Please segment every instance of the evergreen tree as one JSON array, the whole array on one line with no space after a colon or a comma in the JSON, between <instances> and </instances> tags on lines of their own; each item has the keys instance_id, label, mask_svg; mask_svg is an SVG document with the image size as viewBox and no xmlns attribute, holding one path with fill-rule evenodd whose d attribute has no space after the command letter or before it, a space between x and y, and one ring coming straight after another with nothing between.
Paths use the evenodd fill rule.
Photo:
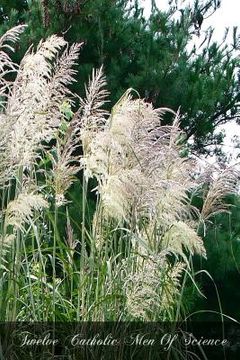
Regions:
<instances>
[{"instance_id":1,"label":"evergreen tree","mask_svg":"<svg viewBox=\"0 0 240 360\"><path fill-rule=\"evenodd\" d=\"M204 265L211 274L215 280L226 281L230 273L236 273L240 274L240 200L239 196L230 196L227 200L228 204L231 206L228 213L219 214L214 217L209 224L204 241L207 252L208 260Z\"/></svg>"}]
</instances>

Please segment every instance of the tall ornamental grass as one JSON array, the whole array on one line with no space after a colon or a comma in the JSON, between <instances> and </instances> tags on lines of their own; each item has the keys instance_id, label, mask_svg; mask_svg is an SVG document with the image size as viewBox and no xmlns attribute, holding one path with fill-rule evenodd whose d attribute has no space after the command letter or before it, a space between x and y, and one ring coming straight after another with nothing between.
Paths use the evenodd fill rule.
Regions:
<instances>
[{"instance_id":1,"label":"tall ornamental grass","mask_svg":"<svg viewBox=\"0 0 240 360\"><path fill-rule=\"evenodd\" d=\"M18 66L9 58L15 44L25 27L19 26L7 32L0 40L0 94L1 98L0 133L1 236L0 245L0 321L90 320L95 321L120 320L179 320L185 316L184 289L189 279L199 292L192 264L192 255L207 256L198 228L206 225L212 214L226 210L222 200L226 194L236 192L238 175L234 168L228 168L222 173L206 178L198 176L196 159L184 156L183 134L180 128L180 116L169 109L153 109L152 105L135 96L130 88L109 112L105 110L108 94L102 68L93 72L83 100L70 91L73 81L81 44L69 45L64 39L55 35L40 43L35 50L32 46ZM75 183L82 185L73 200L77 205L74 220L70 213L71 204L69 194ZM89 195L95 193L95 211L89 222ZM194 206L192 199L199 192L204 200L200 209ZM172 125L165 126L161 123L166 112L173 117ZM64 234L59 230L63 217L66 224Z\"/></svg>"}]
</instances>

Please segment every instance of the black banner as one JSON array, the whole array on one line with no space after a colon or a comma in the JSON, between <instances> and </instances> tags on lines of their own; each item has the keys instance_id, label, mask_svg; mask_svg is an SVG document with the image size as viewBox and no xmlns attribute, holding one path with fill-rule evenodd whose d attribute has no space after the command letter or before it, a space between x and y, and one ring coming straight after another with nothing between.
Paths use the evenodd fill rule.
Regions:
<instances>
[{"instance_id":1,"label":"black banner","mask_svg":"<svg viewBox=\"0 0 240 360\"><path fill-rule=\"evenodd\" d=\"M0 323L0 360L21 359L25 360L32 359L36 360L59 359L63 360L72 359L83 360L94 359L98 360L133 359L173 360L184 359L217 359L240 360L240 324L231 322L195 322L173 323L108 322L56 323L30 323Z\"/></svg>"}]
</instances>

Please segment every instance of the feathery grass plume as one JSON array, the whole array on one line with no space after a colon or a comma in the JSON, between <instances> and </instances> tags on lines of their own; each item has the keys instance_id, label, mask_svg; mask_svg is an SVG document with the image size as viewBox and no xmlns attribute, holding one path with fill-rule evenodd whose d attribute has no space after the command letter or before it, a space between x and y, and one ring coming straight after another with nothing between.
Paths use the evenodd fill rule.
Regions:
<instances>
[{"instance_id":1,"label":"feathery grass plume","mask_svg":"<svg viewBox=\"0 0 240 360\"><path fill-rule=\"evenodd\" d=\"M24 25L19 25L7 31L0 39L0 99L1 97L0 104L0 146L0 183L3 184L10 176L11 172L11 168L9 160L10 154L7 148L9 139L9 135L12 127L15 121L16 120L12 117L7 116L4 112L6 106L6 102L11 93L11 89L13 82L5 79L8 74L12 72L17 74L18 65L13 62L10 57L9 52L14 52L13 44L19 40L20 35L24 30L26 26Z\"/></svg>"},{"instance_id":2,"label":"feathery grass plume","mask_svg":"<svg viewBox=\"0 0 240 360\"><path fill-rule=\"evenodd\" d=\"M7 255L9 252L14 241L15 237L15 235L11 234L7 234L9 235L1 236L0 237L0 269L2 269L7 270L7 269L4 264L8 263L7 262L7 258L6 260Z\"/></svg>"},{"instance_id":3,"label":"feathery grass plume","mask_svg":"<svg viewBox=\"0 0 240 360\"><path fill-rule=\"evenodd\" d=\"M48 111L47 105L50 105L49 95L51 95L49 91L49 86L51 83L51 79L53 75L54 67L53 62L58 57L60 50L67 44L63 38L53 35L44 42L40 42L35 53L31 47L22 60L20 66L17 77L14 83L13 90L8 102L7 110L9 114L19 116L24 112L27 115L34 115L35 113Z\"/></svg>"},{"instance_id":4,"label":"feathery grass plume","mask_svg":"<svg viewBox=\"0 0 240 360\"><path fill-rule=\"evenodd\" d=\"M189 214L189 206L186 191L194 185L191 175L191 161L181 157L179 153L180 148L178 142L181 132L176 121L173 126L161 126L161 119L166 109L154 110L151 105L146 103L142 100L132 100L128 91L116 105L102 130L92 137L88 152L84 155L85 171L98 179L98 189L106 215L110 215L119 220L126 220L131 218L131 214L135 214L139 221L143 218L153 219L157 218L163 222L167 219L168 223L181 219Z\"/></svg>"},{"instance_id":5,"label":"feathery grass plume","mask_svg":"<svg viewBox=\"0 0 240 360\"><path fill-rule=\"evenodd\" d=\"M208 177L209 187L206 193L204 200L203 206L201 212L201 216L203 220L207 220L212 216L217 213L226 211L229 207L223 200L226 195L231 194L237 194L239 190L239 185L240 173L238 169L234 166L230 166L218 174L215 179L213 175L210 179L208 172Z\"/></svg>"},{"instance_id":6,"label":"feathery grass plume","mask_svg":"<svg viewBox=\"0 0 240 360\"><path fill-rule=\"evenodd\" d=\"M39 211L43 209L48 207L48 203L43 197L42 195L38 194L31 193L27 193L21 192L15 200L11 201L8 205L6 211L5 225L8 226L10 225L17 229L22 230L25 223L29 222L29 221L33 216L35 211Z\"/></svg>"},{"instance_id":7,"label":"feathery grass plume","mask_svg":"<svg viewBox=\"0 0 240 360\"><path fill-rule=\"evenodd\" d=\"M11 171L13 175L15 171L20 165L24 168L29 167L34 161L37 155L37 151L41 148L54 137L62 121L62 115L61 104L65 101L72 103L72 95L67 86L74 81L75 72L72 68L75 64L79 54L81 44L75 44L68 48L67 43L63 38L53 35L44 42L41 42L35 53L31 48L21 62L17 77L15 81L5 109L4 114L1 119L1 130L5 138L4 144L1 144L1 152L5 152L8 163L8 174ZM0 167L4 168L4 164Z\"/></svg>"},{"instance_id":8,"label":"feathery grass plume","mask_svg":"<svg viewBox=\"0 0 240 360\"><path fill-rule=\"evenodd\" d=\"M150 256L138 262L138 267L133 274L128 274L124 280L124 286L126 293L126 304L128 312L132 317L146 321L154 319L163 321L170 320L168 315L173 308L180 293L179 289L180 285L180 278L185 267L185 263L178 262L172 266L166 260L166 251L154 256Z\"/></svg>"},{"instance_id":9,"label":"feathery grass plume","mask_svg":"<svg viewBox=\"0 0 240 360\"><path fill-rule=\"evenodd\" d=\"M68 210L66 212L67 221L66 228L66 236L65 240L67 247L68 245L68 250L67 257L68 255L69 264L73 265L73 258L76 247L78 243L78 241L79 240L75 239L73 229L71 225L71 223Z\"/></svg>"},{"instance_id":10,"label":"feathery grass plume","mask_svg":"<svg viewBox=\"0 0 240 360\"><path fill-rule=\"evenodd\" d=\"M11 134L12 128L14 125L15 120L14 117L10 117L5 114L0 114L0 185L2 186L11 178L12 174L12 166L10 161L11 155L11 154L8 144L9 146L9 135Z\"/></svg>"},{"instance_id":11,"label":"feathery grass plume","mask_svg":"<svg viewBox=\"0 0 240 360\"><path fill-rule=\"evenodd\" d=\"M204 247L203 240L197 235L196 231L192 228L186 223L182 221L177 222L172 224L168 231L165 232L162 243L162 247L168 251L173 253L176 255L180 255L185 261L187 264L187 258L184 252L186 249L191 255L196 254L206 257L206 251Z\"/></svg>"},{"instance_id":12,"label":"feathery grass plume","mask_svg":"<svg viewBox=\"0 0 240 360\"><path fill-rule=\"evenodd\" d=\"M80 145L79 120L79 114L78 112L74 115L71 109L71 102L65 100L60 104L56 103L56 105L60 107L63 119L57 135L57 139L56 147L49 154L52 160L53 167L52 172L54 192L57 206L61 206L66 202L64 195L75 179L75 174L79 171L80 159L80 155L75 155ZM51 92L57 99L62 101L67 94L70 96L74 95L68 90L67 85L75 81L74 78L75 72L72 68L76 63L79 53L82 44L75 44L70 47L70 50L66 49L58 62L57 67L58 69L55 74ZM70 123L66 122L72 117L73 116Z\"/></svg>"},{"instance_id":13,"label":"feathery grass plume","mask_svg":"<svg viewBox=\"0 0 240 360\"><path fill-rule=\"evenodd\" d=\"M60 206L67 202L66 201L64 196L67 190L76 179L75 178L76 173L80 170L80 155L75 155L76 150L80 147L80 142L79 137L75 133L75 129L70 125L67 130L66 134L64 134L64 138L62 139L58 136L56 145L53 150L49 154L53 165L52 172L52 185L55 193L56 205Z\"/></svg>"},{"instance_id":14,"label":"feathery grass plume","mask_svg":"<svg viewBox=\"0 0 240 360\"><path fill-rule=\"evenodd\" d=\"M19 25L9 30L1 37L0 38L0 97L4 96L5 97L7 96L10 90L12 83L11 81L5 79L8 74L12 72L14 73L18 70L18 65L13 62L10 57L8 53L9 52L14 52L14 47L9 44L13 44L18 41L21 34L24 30L26 26L24 25ZM0 105L3 106L3 104Z\"/></svg>"},{"instance_id":15,"label":"feathery grass plume","mask_svg":"<svg viewBox=\"0 0 240 360\"><path fill-rule=\"evenodd\" d=\"M87 176L95 176L98 181L97 191L100 195L101 210L94 218L94 232L100 244L104 243L102 225L110 219L115 219L119 222L125 222L138 237L146 240L151 249L155 251L163 248L163 237L172 224L190 219L192 210L186 193L195 185L192 176L193 162L189 159L183 158L180 153L181 147L179 141L181 134L179 127L179 117L177 113L172 126L161 126L161 119L167 109L154 110L151 105L146 103L142 100L132 100L129 90L114 107L110 116L100 131L96 132L88 146L88 150L83 159ZM200 251L199 240L195 231L191 229L194 236L188 245L191 250ZM182 246L187 246L183 235L180 239L173 238L176 242L176 253L183 255ZM201 251L203 255L205 250L202 246ZM170 251L174 251L173 243ZM178 242L183 239L183 244ZM196 239L197 243L193 244Z\"/></svg>"},{"instance_id":16,"label":"feathery grass plume","mask_svg":"<svg viewBox=\"0 0 240 360\"><path fill-rule=\"evenodd\" d=\"M105 117L108 115L107 111L103 110L103 105L107 102L108 92L105 88L106 84L106 79L103 73L103 67L99 68L101 69L93 70L91 78L87 87L85 87L86 95L84 99L81 99L81 117L79 126L81 138L82 145L84 154L84 158L82 159L82 163L85 169L85 174L87 177L87 171L89 168L84 162L87 161L89 150L89 146L96 135L99 131L101 131L106 121Z\"/></svg>"},{"instance_id":17,"label":"feathery grass plume","mask_svg":"<svg viewBox=\"0 0 240 360\"><path fill-rule=\"evenodd\" d=\"M80 50L83 44L84 43L74 43L69 48L68 44L60 57L57 56L56 63L54 68L54 72L49 86L49 91L51 94L51 103L54 108L61 105L66 98L70 104L72 103L71 98L75 95L69 90L69 85L76 81L75 76L77 72L73 67L77 65L77 61L79 57Z\"/></svg>"},{"instance_id":18,"label":"feathery grass plume","mask_svg":"<svg viewBox=\"0 0 240 360\"><path fill-rule=\"evenodd\" d=\"M28 25L18 25L7 31L0 37L0 49L7 49L13 51L14 51L13 47L8 44L7 43L7 42L11 42L14 43L19 40L19 38L22 33L26 27Z\"/></svg>"}]
</instances>

